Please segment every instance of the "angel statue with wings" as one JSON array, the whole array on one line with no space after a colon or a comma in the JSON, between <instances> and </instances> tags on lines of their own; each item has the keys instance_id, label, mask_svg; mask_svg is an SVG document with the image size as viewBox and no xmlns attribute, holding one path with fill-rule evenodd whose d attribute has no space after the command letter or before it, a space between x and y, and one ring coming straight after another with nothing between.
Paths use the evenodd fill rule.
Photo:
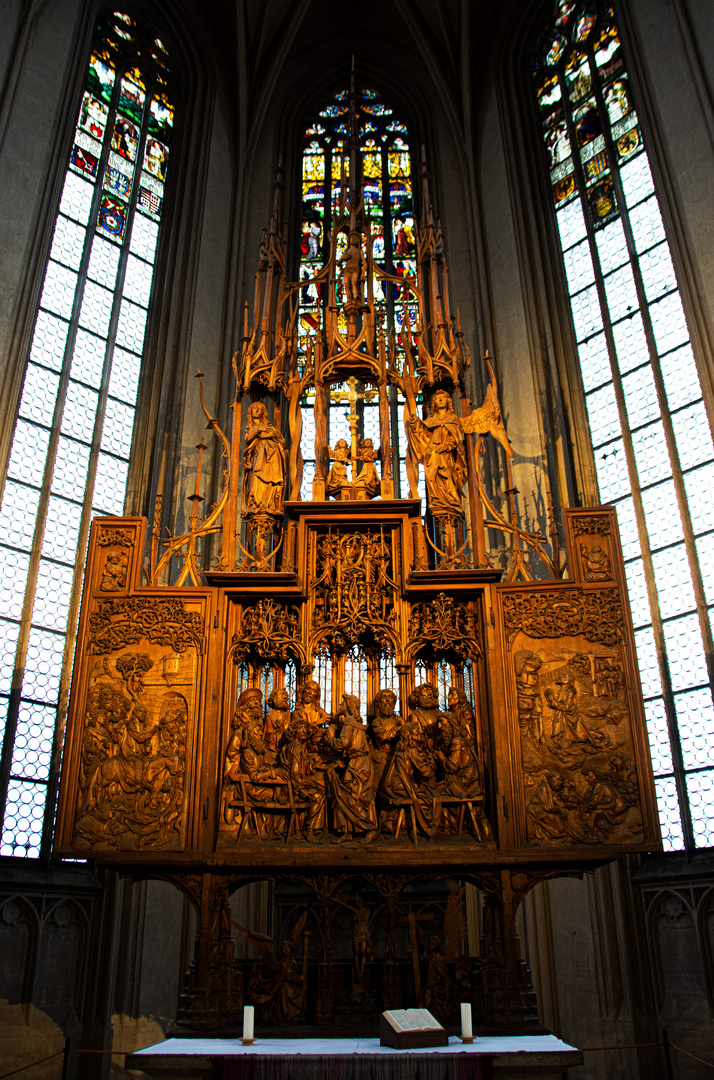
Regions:
<instances>
[{"instance_id":1,"label":"angel statue with wings","mask_svg":"<svg viewBox=\"0 0 714 1080\"><path fill-rule=\"evenodd\" d=\"M423 420L414 414L406 418L407 434L412 452L421 463L424 469L430 511L435 518L462 518L461 494L467 479L467 462L463 435L490 433L500 442L509 457L513 455L502 420L493 371L489 363L491 379L483 405L464 418L456 415L450 394L441 388L432 397L427 418Z\"/></svg>"},{"instance_id":2,"label":"angel statue with wings","mask_svg":"<svg viewBox=\"0 0 714 1080\"><path fill-rule=\"evenodd\" d=\"M268 936L249 930L232 921L232 926L257 947L258 961L253 965L248 983L248 996L257 1007L260 1022L275 1026L299 1024L305 1021L307 1005L307 941L310 932L303 930L309 913L305 910L292 932L291 937L278 945L274 956L272 951L273 939ZM302 961L298 965L297 958L301 936L303 944Z\"/></svg>"}]
</instances>

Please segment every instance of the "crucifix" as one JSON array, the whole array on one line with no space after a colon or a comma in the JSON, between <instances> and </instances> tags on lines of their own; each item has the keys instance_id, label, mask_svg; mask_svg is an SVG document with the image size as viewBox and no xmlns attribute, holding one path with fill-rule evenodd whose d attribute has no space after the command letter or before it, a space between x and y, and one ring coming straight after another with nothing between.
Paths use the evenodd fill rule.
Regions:
<instances>
[{"instance_id":1,"label":"crucifix","mask_svg":"<svg viewBox=\"0 0 714 1080\"><path fill-rule=\"evenodd\" d=\"M331 390L332 401L345 401L349 403L350 410L348 418L351 436L351 449L352 483L357 479L358 449L357 430L358 426L357 403L359 399L369 402L374 398L377 392L376 390L357 391L358 379L352 375L347 381L348 391Z\"/></svg>"}]
</instances>

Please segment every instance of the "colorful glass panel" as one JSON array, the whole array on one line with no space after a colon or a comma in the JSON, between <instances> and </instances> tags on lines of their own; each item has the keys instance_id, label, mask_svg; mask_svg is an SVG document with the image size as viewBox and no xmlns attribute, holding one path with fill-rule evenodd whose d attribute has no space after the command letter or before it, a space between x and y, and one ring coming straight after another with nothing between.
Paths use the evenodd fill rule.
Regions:
<instances>
[{"instance_id":1,"label":"colorful glass panel","mask_svg":"<svg viewBox=\"0 0 714 1080\"><path fill-rule=\"evenodd\" d=\"M365 211L369 217L373 258L380 269L398 277L416 276L416 242L411 154L405 125L372 88L357 92L356 115L363 181ZM301 192L302 212L297 254L301 286L299 317L299 360L303 365L321 322L327 295L322 282L315 280L327 256L329 234L340 215L340 205L348 170L346 147L349 94L342 90L306 126L302 163ZM404 317L400 285L384 284L375 274L372 284L378 323L387 333L401 328ZM301 442L304 464L301 498L309 500L314 472L314 396L311 392L302 402L303 430ZM376 447L379 443L379 413L376 405L359 402L359 434L372 439ZM328 402L328 444L341 436L350 437L342 406ZM394 472L405 475L404 457L406 448L403 442L397 447L400 466ZM397 397L390 404L393 414L392 437L402 429L396 421ZM343 254L348 240L344 232L337 237L337 258ZM343 311L338 313L338 328L342 333L348 329ZM407 316L416 328L416 310L412 301ZM401 494L409 494L403 480Z\"/></svg>"},{"instance_id":2,"label":"colorful glass panel","mask_svg":"<svg viewBox=\"0 0 714 1080\"><path fill-rule=\"evenodd\" d=\"M36 857L41 854L53 776L50 766L59 699L68 687L87 530L91 515L122 514L157 236L156 217L160 214L174 111L165 80L170 73L165 47L161 46L161 75L140 43L152 39L134 18L114 11L100 23L89 63L33 336L12 443L9 471L0 508L4 526L0 554L6 595L0 607L0 717L4 733L3 766L11 779L0 795L1 855ZM143 161L139 185L134 182L138 160ZM30 627L26 643L19 632L21 624ZM11 684L20 692L9 697Z\"/></svg>"}]
</instances>

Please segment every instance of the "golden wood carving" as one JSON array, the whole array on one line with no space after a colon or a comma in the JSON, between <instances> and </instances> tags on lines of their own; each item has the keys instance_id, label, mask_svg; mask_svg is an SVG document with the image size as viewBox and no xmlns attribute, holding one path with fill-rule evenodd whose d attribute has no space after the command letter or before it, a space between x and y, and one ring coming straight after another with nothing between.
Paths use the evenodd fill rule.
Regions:
<instances>
[{"instance_id":1,"label":"golden wood carving","mask_svg":"<svg viewBox=\"0 0 714 1080\"><path fill-rule=\"evenodd\" d=\"M135 542L135 535L133 531L127 529L102 527L98 531L96 543L101 546L133 547Z\"/></svg>"},{"instance_id":2,"label":"golden wood carving","mask_svg":"<svg viewBox=\"0 0 714 1080\"><path fill-rule=\"evenodd\" d=\"M586 592L578 590L551 591L544 589L537 593L531 592L513 593L504 597L504 618L509 644L520 630L535 638L553 638L581 634L589 641L612 645L622 640L624 631L621 594L613 589Z\"/></svg>"},{"instance_id":3,"label":"golden wood carving","mask_svg":"<svg viewBox=\"0 0 714 1080\"><path fill-rule=\"evenodd\" d=\"M304 662L305 656L299 635L297 614L269 598L243 610L240 630L238 634L234 635L231 644L231 653L234 663L242 663L250 654L262 660L287 660L290 656Z\"/></svg>"},{"instance_id":4,"label":"golden wood carving","mask_svg":"<svg viewBox=\"0 0 714 1080\"><path fill-rule=\"evenodd\" d=\"M587 515L572 514L571 519L572 523L571 527L574 536L591 535L601 535L603 536L611 534L611 521L608 516L591 513Z\"/></svg>"},{"instance_id":5,"label":"golden wood carving","mask_svg":"<svg viewBox=\"0 0 714 1080\"><path fill-rule=\"evenodd\" d=\"M415 276L392 276L376 263L360 173L356 94L350 91L339 202L323 265L310 281L288 282L282 226L282 174L278 173L270 226L261 244L251 325L246 304L242 345L233 357L235 388L229 429L207 410L200 371L198 396L216 445L198 444L188 527L175 536L160 527L174 496L158 496L145 564L142 545L147 523L110 517L92 524L59 802L57 851L181 881L200 916L198 959L185 995L187 1015L210 1029L220 1011L241 1008L244 986L232 952L229 889L240 876L307 874L315 895L320 954L315 1017L327 1023L339 1007L371 1009L369 909L340 875L362 874L383 905L385 929L382 981L384 1008L401 1003L395 926L407 919L415 998L447 1018L471 976L451 958L462 896L453 893L453 929L419 940L418 916L402 903L411 879L394 871L418 867L478 882L484 905L482 993L511 1016L528 996L515 939L515 907L527 885L562 868L573 874L623 853L658 849L657 813L614 508L562 510L567 557L560 550L555 508L546 493L543 532L520 527L511 459L491 358L483 357L485 399L473 410L464 378L472 360L450 308L447 265L423 159ZM237 926L263 953L244 985L266 1023L289 1025L306 1021L308 992L305 917L278 948ZM352 995L335 1003L330 981L330 909L336 905L352 912ZM316 332L303 349L298 328L300 289L310 286L324 299ZM349 404L350 439L328 444L327 408L336 399ZM387 333L374 284L398 288L406 310ZM405 432L408 498L396 499L391 449ZM359 402L378 400L379 439L360 438ZM218 497L202 510L203 462L213 448ZM312 500L300 500L304 453L315 462ZM306 407L313 408L314 446L301 447L307 425ZM426 504L417 501L419 469L425 470ZM488 547L495 533L504 540L505 557Z\"/></svg>"},{"instance_id":6,"label":"golden wood carving","mask_svg":"<svg viewBox=\"0 0 714 1080\"><path fill-rule=\"evenodd\" d=\"M388 842L398 841L403 828L415 844L422 837L470 838L471 843L493 842L493 831L485 813L486 793L472 710L457 691L450 699L450 711L441 712L433 687L425 683L410 696L410 716L406 724L394 713L395 695L384 689L377 694L378 715L370 725L363 724L358 697L346 693L333 719L320 705L320 687L313 679L305 682L289 724L284 715L263 718L262 695L258 688L243 691L236 710L224 765L224 783L221 799L226 844L299 842L302 837L311 844L332 844L355 840L369 845L379 836Z\"/></svg>"},{"instance_id":7,"label":"golden wood carving","mask_svg":"<svg viewBox=\"0 0 714 1080\"><path fill-rule=\"evenodd\" d=\"M409 642L406 653L411 656L417 654L426 647L438 654L452 653L461 658L476 659L482 655L479 643L475 617L469 607L440 592L432 602L412 605L409 621Z\"/></svg>"},{"instance_id":8,"label":"golden wood carving","mask_svg":"<svg viewBox=\"0 0 714 1080\"><path fill-rule=\"evenodd\" d=\"M642 836L643 828L639 785L633 759L634 754L629 706L623 695L622 664L619 652L598 655L556 647L550 650L520 650L514 657L518 698L523 767L526 774L526 819L528 840L536 846L552 846L617 843Z\"/></svg>"},{"instance_id":9,"label":"golden wood carving","mask_svg":"<svg viewBox=\"0 0 714 1080\"><path fill-rule=\"evenodd\" d=\"M126 587L128 570L128 556L124 551L113 552L109 551L106 556L100 582L100 590L107 592L120 591Z\"/></svg>"},{"instance_id":10,"label":"golden wood carving","mask_svg":"<svg viewBox=\"0 0 714 1080\"><path fill-rule=\"evenodd\" d=\"M182 599L166 599L139 597L131 597L124 599L99 601L89 617L89 650L94 653L110 652L123 646L137 643L144 637L151 642L160 645L170 645L178 654L193 646L201 648L204 628L201 616L196 612L187 611Z\"/></svg>"},{"instance_id":11,"label":"golden wood carving","mask_svg":"<svg viewBox=\"0 0 714 1080\"><path fill-rule=\"evenodd\" d=\"M584 568L584 577L587 582L599 582L611 580L613 575L611 559L599 543L589 546L582 541L579 546L580 553Z\"/></svg>"},{"instance_id":12,"label":"golden wood carving","mask_svg":"<svg viewBox=\"0 0 714 1080\"><path fill-rule=\"evenodd\" d=\"M148 688L145 679L156 668L155 661L145 652L123 652L111 660L105 656L93 667L85 709L80 753L81 757L72 846L80 851L96 848L150 850L179 847L182 837L188 706L185 696L162 685L156 676Z\"/></svg>"},{"instance_id":13,"label":"golden wood carving","mask_svg":"<svg viewBox=\"0 0 714 1080\"><path fill-rule=\"evenodd\" d=\"M367 530L363 532L330 529L317 537L315 580L310 584L315 603L308 651L313 655L323 646L339 651L357 643L367 634L374 646L399 651L398 618L396 605L398 589L394 576L391 532Z\"/></svg>"}]
</instances>

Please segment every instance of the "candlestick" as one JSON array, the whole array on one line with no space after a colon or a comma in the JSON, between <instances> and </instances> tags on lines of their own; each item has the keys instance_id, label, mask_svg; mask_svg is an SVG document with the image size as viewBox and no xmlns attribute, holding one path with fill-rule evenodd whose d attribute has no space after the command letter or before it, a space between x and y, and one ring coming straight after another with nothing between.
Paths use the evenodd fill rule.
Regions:
<instances>
[{"instance_id":1,"label":"candlestick","mask_svg":"<svg viewBox=\"0 0 714 1080\"><path fill-rule=\"evenodd\" d=\"M254 1040L254 1007L246 1004L243 1011L243 1030L242 1045L252 1045Z\"/></svg>"},{"instance_id":2,"label":"candlestick","mask_svg":"<svg viewBox=\"0 0 714 1080\"><path fill-rule=\"evenodd\" d=\"M462 1042L468 1044L473 1043L472 1014L472 1007L470 1003L461 1003L461 1014Z\"/></svg>"}]
</instances>

